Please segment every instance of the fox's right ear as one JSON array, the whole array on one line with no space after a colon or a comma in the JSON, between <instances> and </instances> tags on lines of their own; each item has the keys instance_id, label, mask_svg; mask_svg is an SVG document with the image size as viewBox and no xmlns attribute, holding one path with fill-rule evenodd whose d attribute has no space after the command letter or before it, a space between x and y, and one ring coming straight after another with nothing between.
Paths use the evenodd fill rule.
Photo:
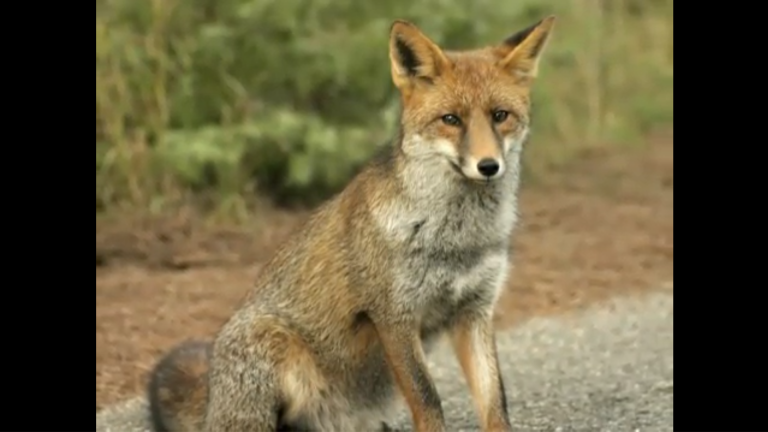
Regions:
<instances>
[{"instance_id":1,"label":"fox's right ear","mask_svg":"<svg viewBox=\"0 0 768 432\"><path fill-rule=\"evenodd\" d=\"M430 82L447 69L450 63L440 48L419 30L415 25L403 20L396 20L392 25L390 33L389 56L390 56L392 77L395 85L402 90L420 82Z\"/></svg>"}]
</instances>

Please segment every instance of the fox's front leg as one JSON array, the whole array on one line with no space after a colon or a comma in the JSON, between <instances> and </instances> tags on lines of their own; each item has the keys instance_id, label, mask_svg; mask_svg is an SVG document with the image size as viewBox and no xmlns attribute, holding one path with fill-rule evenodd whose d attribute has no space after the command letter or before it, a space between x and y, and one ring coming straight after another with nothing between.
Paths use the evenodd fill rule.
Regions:
<instances>
[{"instance_id":1,"label":"fox's front leg","mask_svg":"<svg viewBox=\"0 0 768 432\"><path fill-rule=\"evenodd\" d=\"M452 329L452 338L453 346L473 397L483 432L511 431L504 384L500 372L491 312L479 314L475 313L467 315L458 321Z\"/></svg>"},{"instance_id":2,"label":"fox's front leg","mask_svg":"<svg viewBox=\"0 0 768 432\"><path fill-rule=\"evenodd\" d=\"M446 430L444 417L440 399L433 381L427 369L419 332L418 324L414 321L400 318L395 320L390 317L382 317L379 323L374 319L379 337L385 352L386 360L392 372L397 385L403 395L412 415L415 430L419 432L442 432Z\"/></svg>"}]
</instances>

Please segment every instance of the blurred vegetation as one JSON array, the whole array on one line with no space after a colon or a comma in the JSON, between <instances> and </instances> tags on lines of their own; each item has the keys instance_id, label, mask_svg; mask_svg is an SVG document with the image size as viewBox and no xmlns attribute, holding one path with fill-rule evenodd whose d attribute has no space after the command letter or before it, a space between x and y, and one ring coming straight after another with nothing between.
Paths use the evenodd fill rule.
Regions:
<instances>
[{"instance_id":1,"label":"blurred vegetation","mask_svg":"<svg viewBox=\"0 0 768 432\"><path fill-rule=\"evenodd\" d=\"M671 123L673 112L673 5L671 0L518 0L514 1L400 0L96 0L96 211L130 207L158 211L195 196L215 208L241 213L246 198L256 193L283 200L319 201L340 188L359 165L394 132L398 111L396 91L390 81L387 48L389 25L394 18L413 19L433 40L452 49L491 44L549 14L558 14L559 22L544 58L534 96L536 123L526 162L531 172L566 160L581 149L607 142L632 142L653 128Z\"/></svg>"}]
</instances>

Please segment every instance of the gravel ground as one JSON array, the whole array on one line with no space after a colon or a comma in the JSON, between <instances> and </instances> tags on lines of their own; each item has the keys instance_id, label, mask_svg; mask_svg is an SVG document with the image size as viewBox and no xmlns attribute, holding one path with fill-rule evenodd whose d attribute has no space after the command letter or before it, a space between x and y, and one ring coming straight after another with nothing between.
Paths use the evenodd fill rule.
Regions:
<instances>
[{"instance_id":1,"label":"gravel ground","mask_svg":"<svg viewBox=\"0 0 768 432\"><path fill-rule=\"evenodd\" d=\"M552 318L537 318L497 336L513 423L516 431L587 431L594 432L673 431L673 296L670 290L645 297L618 299L580 313ZM436 378L451 431L478 430L471 401L455 360L448 348L433 353L430 368ZM96 413L96 428L98 432L131 432L148 431L145 402L141 397ZM408 418L403 414L398 425L410 430Z\"/></svg>"}]
</instances>

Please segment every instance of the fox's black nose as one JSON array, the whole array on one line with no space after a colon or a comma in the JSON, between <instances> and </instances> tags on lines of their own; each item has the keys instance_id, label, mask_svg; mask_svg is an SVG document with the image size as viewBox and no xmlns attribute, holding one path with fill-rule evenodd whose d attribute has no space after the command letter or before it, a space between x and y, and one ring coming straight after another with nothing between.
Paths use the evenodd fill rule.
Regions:
<instances>
[{"instance_id":1,"label":"fox's black nose","mask_svg":"<svg viewBox=\"0 0 768 432\"><path fill-rule=\"evenodd\" d=\"M484 158L478 162L477 167L478 171L483 175L487 177L490 177L498 173L500 166L498 162L494 159L488 158Z\"/></svg>"}]
</instances>

